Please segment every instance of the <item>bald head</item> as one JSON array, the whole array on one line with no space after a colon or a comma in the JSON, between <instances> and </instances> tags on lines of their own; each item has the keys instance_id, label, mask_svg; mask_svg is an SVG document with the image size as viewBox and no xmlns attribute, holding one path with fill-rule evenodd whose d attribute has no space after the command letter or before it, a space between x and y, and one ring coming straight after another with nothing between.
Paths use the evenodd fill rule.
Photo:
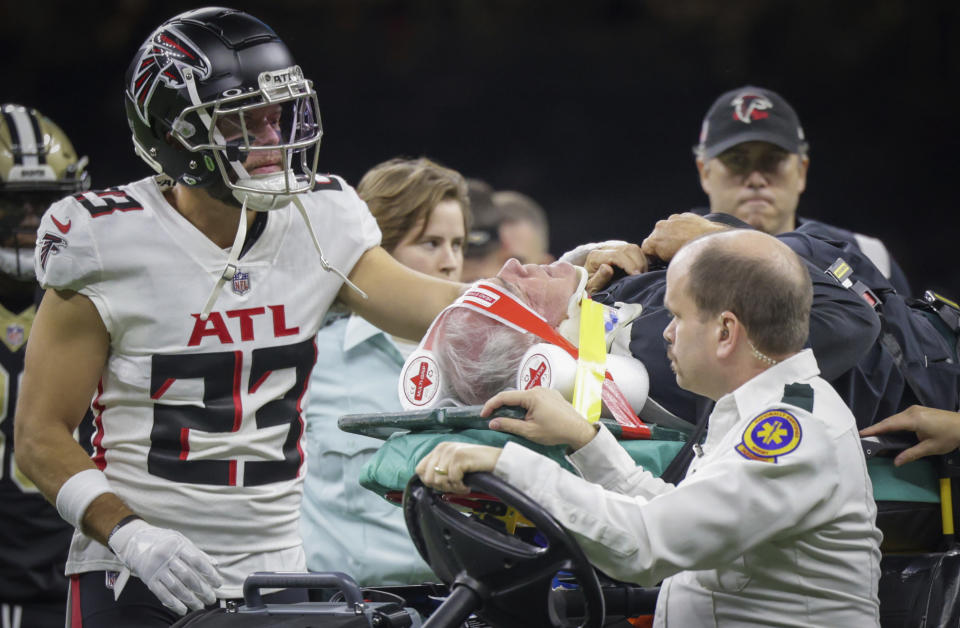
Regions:
<instances>
[{"instance_id":1,"label":"bald head","mask_svg":"<svg viewBox=\"0 0 960 628\"><path fill-rule=\"evenodd\" d=\"M698 238L681 249L671 263L672 274L683 273L687 278L687 288L703 319L728 311L733 312L742 322L751 340L761 352L780 355L797 352L803 348L809 332L809 318L812 299L812 284L806 266L794 252L779 240L760 231L737 229Z\"/></svg>"}]
</instances>

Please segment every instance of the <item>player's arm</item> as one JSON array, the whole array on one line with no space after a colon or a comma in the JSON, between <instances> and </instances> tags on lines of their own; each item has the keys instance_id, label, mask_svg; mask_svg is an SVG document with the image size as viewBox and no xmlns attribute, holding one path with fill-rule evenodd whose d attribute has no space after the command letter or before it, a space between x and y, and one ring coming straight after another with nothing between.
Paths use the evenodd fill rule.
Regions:
<instances>
[{"instance_id":1,"label":"player's arm","mask_svg":"<svg viewBox=\"0 0 960 628\"><path fill-rule=\"evenodd\" d=\"M18 465L54 505L62 485L79 472L96 468L88 455L72 436L88 407L104 367L109 347L109 335L93 303L86 297L75 292L48 290L43 298L31 330L26 352L24 372L15 420L15 439ZM106 493L96 498L87 509L82 521L84 531L105 545L109 533L119 520L132 513L113 493Z\"/></svg>"},{"instance_id":2,"label":"player's arm","mask_svg":"<svg viewBox=\"0 0 960 628\"><path fill-rule=\"evenodd\" d=\"M422 337L432 321L442 309L454 301L467 286L462 284L431 277L413 270L399 263L381 247L377 246L367 250L352 269L349 279L367 294L368 298L364 299L345 284L339 293L339 299L354 311L378 327L390 333L403 338L418 339Z\"/></svg>"},{"instance_id":3,"label":"player's arm","mask_svg":"<svg viewBox=\"0 0 960 628\"><path fill-rule=\"evenodd\" d=\"M178 532L154 526L138 518L130 518L134 514L110 488L106 476L98 470L72 435L83 416L103 371L109 351L109 335L96 308L89 298L74 292L47 290L38 310L28 342L24 373L15 420L15 446L20 467L68 522L111 549L126 569L116 583L118 594L130 574L139 577L164 605L181 614L215 602L215 589L221 581L211 559Z\"/></svg>"}]
</instances>

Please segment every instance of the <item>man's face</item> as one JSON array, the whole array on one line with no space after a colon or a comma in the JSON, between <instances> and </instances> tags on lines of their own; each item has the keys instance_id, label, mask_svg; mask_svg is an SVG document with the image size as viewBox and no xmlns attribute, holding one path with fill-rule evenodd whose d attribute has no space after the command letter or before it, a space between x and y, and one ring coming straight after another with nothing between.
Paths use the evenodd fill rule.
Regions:
<instances>
[{"instance_id":1,"label":"man's face","mask_svg":"<svg viewBox=\"0 0 960 628\"><path fill-rule=\"evenodd\" d=\"M500 238L509 255L516 258L524 263L540 264L546 262L550 262L552 259L546 249L546 245L541 233L535 225L528 220L514 220L501 223L499 230Z\"/></svg>"},{"instance_id":2,"label":"man's face","mask_svg":"<svg viewBox=\"0 0 960 628\"><path fill-rule=\"evenodd\" d=\"M464 216L461 205L457 200L447 199L437 204L431 213L425 227L422 220L413 226L404 236L391 252L394 258L410 268L432 276L459 282L463 267L463 245L465 238Z\"/></svg>"},{"instance_id":3,"label":"man's face","mask_svg":"<svg viewBox=\"0 0 960 628\"><path fill-rule=\"evenodd\" d=\"M218 120L217 127L226 141L242 147L247 141L252 146L273 146L281 143L281 119L282 109L280 104L274 104L244 111L242 116L235 114L224 116ZM280 150L256 150L240 154L245 156L243 164L249 175L271 174L282 170L282 156ZM246 129L246 140L244 133Z\"/></svg>"},{"instance_id":4,"label":"man's face","mask_svg":"<svg viewBox=\"0 0 960 628\"><path fill-rule=\"evenodd\" d=\"M578 286L579 278L574 267L566 262L556 262L549 265L522 264L512 257L502 267L497 277L508 289L546 319L551 326L555 327L566 318L568 302Z\"/></svg>"},{"instance_id":5,"label":"man's face","mask_svg":"<svg viewBox=\"0 0 960 628\"><path fill-rule=\"evenodd\" d=\"M668 269L664 304L673 317L662 334L667 343L667 355L679 387L692 392L710 397L712 378L710 374L716 367L716 346L715 339L717 328L716 322L701 320L701 314L687 290L686 263L675 258Z\"/></svg>"},{"instance_id":6,"label":"man's face","mask_svg":"<svg viewBox=\"0 0 960 628\"><path fill-rule=\"evenodd\" d=\"M710 212L730 214L771 235L777 235L794 230L796 211L800 194L804 191L809 159L766 142L752 141L736 145L705 163L698 158L697 165L700 174L701 186L710 199Z\"/></svg>"},{"instance_id":7,"label":"man's face","mask_svg":"<svg viewBox=\"0 0 960 628\"><path fill-rule=\"evenodd\" d=\"M48 206L63 196L63 192L20 192L0 195L0 246L8 248L14 248L18 247L32 249L36 239L36 230L39 225L41 216Z\"/></svg>"}]
</instances>

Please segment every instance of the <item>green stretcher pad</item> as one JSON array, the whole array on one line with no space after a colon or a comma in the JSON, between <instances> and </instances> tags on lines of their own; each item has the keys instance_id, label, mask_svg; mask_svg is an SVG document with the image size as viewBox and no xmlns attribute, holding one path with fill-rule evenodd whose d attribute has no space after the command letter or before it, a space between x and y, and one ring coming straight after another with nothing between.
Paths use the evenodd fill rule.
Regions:
<instances>
[{"instance_id":1,"label":"green stretcher pad","mask_svg":"<svg viewBox=\"0 0 960 628\"><path fill-rule=\"evenodd\" d=\"M385 439L384 444L363 468L359 481L362 486L381 495L396 491L403 491L419 460L432 450L437 443L444 441L464 442L502 447L508 441L516 441L556 461L568 470L573 471L564 455L564 447L538 445L520 437L491 430L486 427L489 419L479 417L479 406L385 414L346 415L337 424L345 431ZM868 460L868 468L873 484L874 496L877 501L895 501L939 503L939 487L933 463L925 459L895 468L891 458L877 457ZM620 440L621 444L636 462L656 476L660 476L683 445L683 433L653 425L653 440ZM501 408L496 415L522 418L525 412L522 408ZM619 431L615 422L603 420L616 436Z\"/></svg>"}]
</instances>

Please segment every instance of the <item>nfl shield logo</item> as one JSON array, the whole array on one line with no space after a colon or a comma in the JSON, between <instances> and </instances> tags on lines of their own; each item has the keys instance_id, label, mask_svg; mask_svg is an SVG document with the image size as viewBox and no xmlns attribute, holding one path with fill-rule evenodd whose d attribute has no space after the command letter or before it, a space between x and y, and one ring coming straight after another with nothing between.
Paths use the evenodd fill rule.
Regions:
<instances>
[{"instance_id":1,"label":"nfl shield logo","mask_svg":"<svg viewBox=\"0 0 960 628\"><path fill-rule=\"evenodd\" d=\"M238 270L233 276L232 287L233 292L238 295L241 296L247 293L250 289L250 277L249 273L243 272Z\"/></svg>"},{"instance_id":2,"label":"nfl shield logo","mask_svg":"<svg viewBox=\"0 0 960 628\"><path fill-rule=\"evenodd\" d=\"M24 343L25 337L25 329L21 324L14 323L7 326L6 331L6 341L8 345L15 348L19 348Z\"/></svg>"}]
</instances>

